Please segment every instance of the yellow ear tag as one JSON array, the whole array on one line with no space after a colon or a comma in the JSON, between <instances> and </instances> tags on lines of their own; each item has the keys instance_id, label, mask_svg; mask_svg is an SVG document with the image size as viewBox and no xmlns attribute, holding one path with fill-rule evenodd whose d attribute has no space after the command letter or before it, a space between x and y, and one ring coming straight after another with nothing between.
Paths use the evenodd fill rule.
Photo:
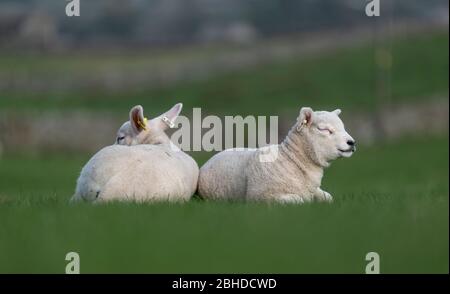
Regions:
<instances>
[{"instance_id":1,"label":"yellow ear tag","mask_svg":"<svg viewBox=\"0 0 450 294\"><path fill-rule=\"evenodd\" d=\"M302 129L304 125L306 125L308 121L306 119L304 120L303 120L301 124L297 125L297 131L301 131L301 129Z\"/></svg>"},{"instance_id":2,"label":"yellow ear tag","mask_svg":"<svg viewBox=\"0 0 450 294\"><path fill-rule=\"evenodd\" d=\"M147 118L144 117L144 122L140 121L139 119L138 124L143 130L147 130Z\"/></svg>"}]
</instances>

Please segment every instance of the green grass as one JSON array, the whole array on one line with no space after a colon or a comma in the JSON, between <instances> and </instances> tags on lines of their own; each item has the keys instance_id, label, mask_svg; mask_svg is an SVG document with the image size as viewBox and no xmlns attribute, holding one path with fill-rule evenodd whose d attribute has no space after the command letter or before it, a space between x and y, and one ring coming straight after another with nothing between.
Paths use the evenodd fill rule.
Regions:
<instances>
[{"instance_id":1,"label":"green grass","mask_svg":"<svg viewBox=\"0 0 450 294\"><path fill-rule=\"evenodd\" d=\"M180 83L164 88L139 87L122 92L106 93L95 88L88 91L28 92L22 89L17 91L3 91L0 95L0 109L35 110L69 110L80 109L95 110L124 111L134 104L141 104L157 112L166 109L170 104L182 101L187 109L194 107L201 107L207 112L226 114L272 114L296 110L302 105L309 105L315 108L372 109L377 103L377 70L374 60L374 47L370 45L360 47L341 49L331 53L304 58L294 58L288 61L262 65L231 73L211 77L206 80ZM435 95L448 95L448 32L437 32L397 39L392 41L392 51L391 90L393 102L416 100ZM125 57L108 56L98 61L95 56L82 56L45 58L37 61L30 57L21 58L16 56L13 64L4 58L0 58L0 65L7 71L28 71L31 77L35 74L53 76L64 74L69 81L78 75L95 72L97 67L131 67L148 62L146 55Z\"/></svg>"},{"instance_id":2,"label":"green grass","mask_svg":"<svg viewBox=\"0 0 450 294\"><path fill-rule=\"evenodd\" d=\"M366 252L377 251L381 258L381 271L385 273L449 273L449 231L448 138L429 137L420 139L407 139L371 147L361 146L352 158L339 160L326 172L323 187L335 196L334 204L315 203L299 206L285 206L264 204L207 202L194 200L186 204L114 204L95 206L87 204L69 205L67 201L73 191L77 173L89 156L54 155L47 157L10 156L0 159L0 272L40 272L63 273L65 266L65 253L76 250L81 256L81 272L172 273L184 272L257 273L364 273Z\"/></svg>"}]
</instances>

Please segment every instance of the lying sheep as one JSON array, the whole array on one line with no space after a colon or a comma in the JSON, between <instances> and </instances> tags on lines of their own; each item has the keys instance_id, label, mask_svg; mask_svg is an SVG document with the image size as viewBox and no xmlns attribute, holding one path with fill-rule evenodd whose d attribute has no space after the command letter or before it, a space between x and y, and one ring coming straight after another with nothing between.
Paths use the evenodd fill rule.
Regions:
<instances>
[{"instance_id":1,"label":"lying sheep","mask_svg":"<svg viewBox=\"0 0 450 294\"><path fill-rule=\"evenodd\" d=\"M313 200L332 201L332 195L320 189L323 173L323 169L329 166L331 161L341 157L350 157L356 149L354 140L346 131L342 122L338 116L342 112L338 109L332 112L320 111L313 112L312 108L304 107L300 112L297 122L289 132L282 144L251 150L226 150L215 155L200 169L198 194L205 199L222 199L235 200L239 199L252 200L264 200L288 203L300 203ZM267 159L271 152L273 160Z\"/></svg>"},{"instance_id":2,"label":"lying sheep","mask_svg":"<svg viewBox=\"0 0 450 294\"><path fill-rule=\"evenodd\" d=\"M104 148L95 154L83 168L77 182L76 191L71 200L84 200L100 202L114 200L126 200L141 201L156 200L179 201L188 200L196 192L199 169L197 163L188 155L177 148L170 140L164 131L169 127L174 127L173 123L181 110L183 104L178 104L161 116L148 121L143 114L143 109L140 105L133 107L130 112L130 120L122 125L117 133L115 144Z\"/></svg>"}]
</instances>

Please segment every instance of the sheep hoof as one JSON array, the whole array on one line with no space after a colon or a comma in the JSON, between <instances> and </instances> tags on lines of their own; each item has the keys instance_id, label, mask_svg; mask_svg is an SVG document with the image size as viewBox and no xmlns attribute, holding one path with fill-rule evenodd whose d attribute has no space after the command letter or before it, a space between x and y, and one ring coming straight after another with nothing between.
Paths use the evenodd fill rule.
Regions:
<instances>
[{"instance_id":1,"label":"sheep hoof","mask_svg":"<svg viewBox=\"0 0 450 294\"><path fill-rule=\"evenodd\" d=\"M327 202L332 202L333 200L333 198L331 194L327 192L323 191L322 190L323 196L323 200Z\"/></svg>"}]
</instances>

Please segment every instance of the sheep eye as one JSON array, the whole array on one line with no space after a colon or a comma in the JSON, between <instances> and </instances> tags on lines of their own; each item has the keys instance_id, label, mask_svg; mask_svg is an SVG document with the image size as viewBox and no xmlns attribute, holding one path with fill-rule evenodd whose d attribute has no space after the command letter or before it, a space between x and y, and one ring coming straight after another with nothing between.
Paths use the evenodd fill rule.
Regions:
<instances>
[{"instance_id":1,"label":"sheep eye","mask_svg":"<svg viewBox=\"0 0 450 294\"><path fill-rule=\"evenodd\" d=\"M318 130L322 132L328 132L329 134L333 134L333 132L328 128L322 128L318 127Z\"/></svg>"},{"instance_id":2,"label":"sheep eye","mask_svg":"<svg viewBox=\"0 0 450 294\"><path fill-rule=\"evenodd\" d=\"M122 136L117 138L117 143L121 143L119 142L121 141L126 138L124 137L126 136Z\"/></svg>"}]
</instances>

